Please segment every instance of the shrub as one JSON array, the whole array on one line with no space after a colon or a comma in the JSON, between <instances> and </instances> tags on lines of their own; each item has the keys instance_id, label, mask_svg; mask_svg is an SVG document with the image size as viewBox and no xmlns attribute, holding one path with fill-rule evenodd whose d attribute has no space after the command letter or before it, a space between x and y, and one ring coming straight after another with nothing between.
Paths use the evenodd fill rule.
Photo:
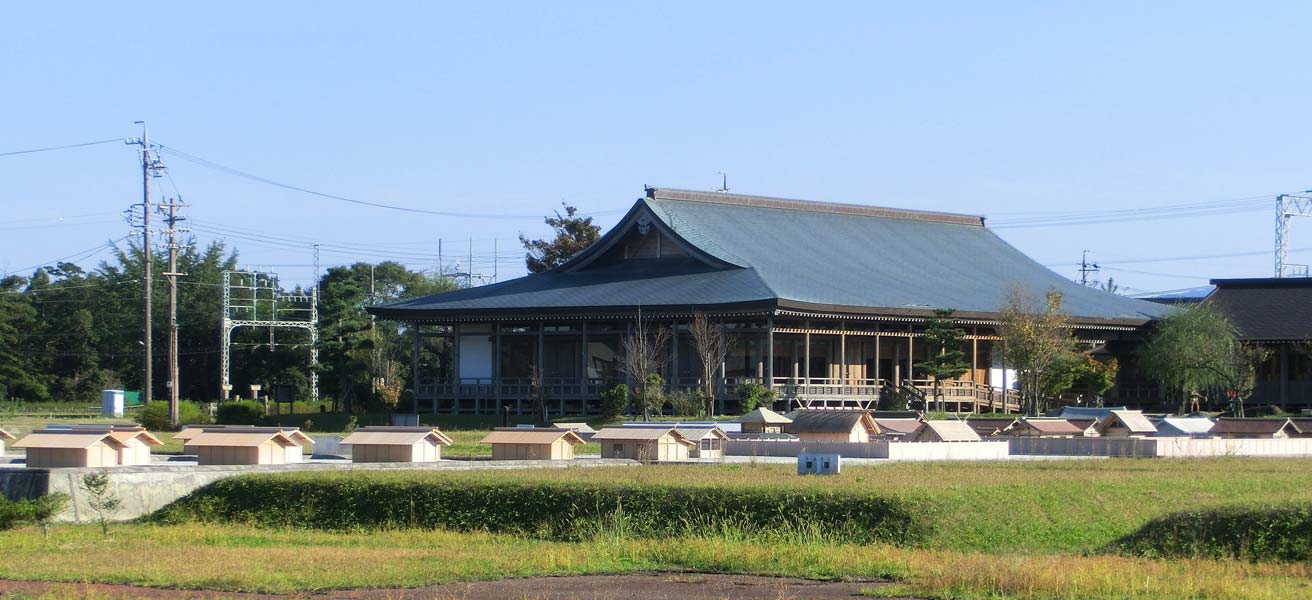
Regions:
<instances>
[{"instance_id":1,"label":"shrub","mask_svg":"<svg viewBox=\"0 0 1312 600\"><path fill-rule=\"evenodd\" d=\"M707 399L704 393L700 390L686 390L672 393L668 397L668 401L675 415L687 417L701 417L705 415L707 404Z\"/></svg>"},{"instance_id":2,"label":"shrub","mask_svg":"<svg viewBox=\"0 0 1312 600\"><path fill-rule=\"evenodd\" d=\"M1256 561L1292 561L1303 562L1312 560L1312 504L1258 507L1231 507L1180 512L1153 519L1133 533L1113 542L1109 548L1117 552L1150 557L1180 558L1237 559Z\"/></svg>"},{"instance_id":3,"label":"shrub","mask_svg":"<svg viewBox=\"0 0 1312 600\"><path fill-rule=\"evenodd\" d=\"M738 387L737 392L739 399L742 413L750 412L759 407L769 408L773 406L776 396L774 390L766 386L755 383L748 383Z\"/></svg>"},{"instance_id":4,"label":"shrub","mask_svg":"<svg viewBox=\"0 0 1312 600\"><path fill-rule=\"evenodd\" d=\"M220 403L217 410L217 423L227 425L258 425L264 419L264 407L261 403L250 400L244 401Z\"/></svg>"},{"instance_id":5,"label":"shrub","mask_svg":"<svg viewBox=\"0 0 1312 600\"><path fill-rule=\"evenodd\" d=\"M137 414L140 424L149 430L164 430L172 428L169 419L169 407L167 401L154 401L142 408ZM179 401L179 425L205 424L210 422L210 418L206 411L197 403L188 401Z\"/></svg>"},{"instance_id":6,"label":"shrub","mask_svg":"<svg viewBox=\"0 0 1312 600\"><path fill-rule=\"evenodd\" d=\"M907 499L848 492L821 492L784 487L764 488L713 487L672 484L525 482L489 481L443 477L373 477L356 475L241 476L217 481L156 512L152 519L159 522L239 522L265 526L349 531L388 528L443 528L464 531L492 531L571 541L587 540L620 528L628 536L653 538L728 533L762 536L816 535L835 541L865 543L912 543L925 539L932 530L929 519Z\"/></svg>"},{"instance_id":7,"label":"shrub","mask_svg":"<svg viewBox=\"0 0 1312 600\"><path fill-rule=\"evenodd\" d=\"M612 386L601 391L599 395L600 405L600 411L603 418L607 420L612 420L619 416L628 408L630 391L628 385L620 383Z\"/></svg>"}]
</instances>

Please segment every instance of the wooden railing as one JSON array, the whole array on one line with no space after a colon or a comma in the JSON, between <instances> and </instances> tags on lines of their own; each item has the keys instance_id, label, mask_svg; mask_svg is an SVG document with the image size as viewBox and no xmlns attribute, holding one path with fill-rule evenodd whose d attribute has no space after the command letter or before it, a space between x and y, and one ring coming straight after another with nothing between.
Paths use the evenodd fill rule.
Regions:
<instances>
[{"instance_id":1,"label":"wooden railing","mask_svg":"<svg viewBox=\"0 0 1312 600\"><path fill-rule=\"evenodd\" d=\"M883 390L890 382L881 379L803 378L777 377L769 382L780 400L799 403L816 399L827 400L853 399L864 405L879 398ZM424 378L417 385L416 397L424 400L463 398L529 399L533 397L533 381L528 378L463 378L455 382ZM940 384L939 392L950 410L965 412L1018 412L1020 407L1019 396L1014 390L1006 390L968 381L945 381ZM595 399L607 382L600 379L544 378L542 394L547 399ZM922 408L930 409L936 400L932 380L904 380L899 387L909 388L924 396ZM737 387L749 383L766 383L760 378L724 378L719 383L717 395L723 399L737 398ZM670 383L671 390L688 390L700 387L700 379L684 377Z\"/></svg>"}]
</instances>

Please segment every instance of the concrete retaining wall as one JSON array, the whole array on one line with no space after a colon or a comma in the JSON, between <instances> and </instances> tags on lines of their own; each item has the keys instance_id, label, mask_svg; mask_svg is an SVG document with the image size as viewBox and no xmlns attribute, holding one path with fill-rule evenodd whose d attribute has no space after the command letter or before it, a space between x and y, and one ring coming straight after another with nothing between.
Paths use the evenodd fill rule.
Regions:
<instances>
[{"instance_id":1,"label":"concrete retaining wall","mask_svg":"<svg viewBox=\"0 0 1312 600\"><path fill-rule=\"evenodd\" d=\"M1087 438L1080 437L1064 438L1029 437L1017 437L1008 439L1010 454L1015 455L1072 456L1127 457L1151 458L1157 456L1155 443L1149 438L1103 438L1099 437Z\"/></svg>"},{"instance_id":2,"label":"concrete retaining wall","mask_svg":"<svg viewBox=\"0 0 1312 600\"><path fill-rule=\"evenodd\" d=\"M733 440L726 443L725 455L734 456L758 456L795 457L804 452L815 453L838 454L845 458L860 458L906 460L978 460L1001 459L1008 457L1008 445L1006 441L964 442L906 442L874 441L867 443L833 442L805 442Z\"/></svg>"},{"instance_id":3,"label":"concrete retaining wall","mask_svg":"<svg viewBox=\"0 0 1312 600\"><path fill-rule=\"evenodd\" d=\"M1157 457L1180 458L1224 456L1312 456L1312 438L1262 439L1187 438L1178 437L1151 437L1147 438L1013 438L1009 439L1011 455L1077 456L1128 457L1153 458Z\"/></svg>"},{"instance_id":4,"label":"concrete retaining wall","mask_svg":"<svg viewBox=\"0 0 1312 600\"><path fill-rule=\"evenodd\" d=\"M1312 438L1264 439L1232 439L1150 438L1155 445L1156 456L1177 458L1221 456L1312 456Z\"/></svg>"},{"instance_id":5,"label":"concrete retaining wall","mask_svg":"<svg viewBox=\"0 0 1312 600\"><path fill-rule=\"evenodd\" d=\"M37 469L0 469L0 492L12 500L33 498L60 491L71 496L70 506L57 520L68 522L88 522L96 519L87 503L87 495L80 484L84 475L94 472L105 472L110 475L112 491L123 500L123 505L114 516L114 520L129 520L148 514L205 485L221 479L247 474L310 471L377 470L456 471L532 468L600 467L605 466L637 466L638 462L622 459L587 459L574 461L444 461L436 463L307 463L281 465L237 466L164 465L99 469L81 468Z\"/></svg>"}]
</instances>

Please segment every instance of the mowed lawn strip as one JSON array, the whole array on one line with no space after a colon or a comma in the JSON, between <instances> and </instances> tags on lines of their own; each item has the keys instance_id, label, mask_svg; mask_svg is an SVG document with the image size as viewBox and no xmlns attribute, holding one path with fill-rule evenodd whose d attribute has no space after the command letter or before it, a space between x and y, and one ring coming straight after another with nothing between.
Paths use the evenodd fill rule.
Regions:
<instances>
[{"instance_id":1,"label":"mowed lawn strip","mask_svg":"<svg viewBox=\"0 0 1312 600\"><path fill-rule=\"evenodd\" d=\"M349 534L201 524L163 526L134 524L115 526L110 541L102 538L96 526L58 526L48 542L32 527L0 533L0 578L31 580L133 584L176 588L285 593L359 587L413 587L447 582L552 575L616 573L655 570L675 570L791 576L811 578L871 580L871 594L924 597L1049 599L1053 598L1305 598L1312 580L1308 564L1189 560L1168 561L1108 556L1053 555L1049 556L996 555L901 548L884 545L861 546L814 543L761 544L716 537L645 539L601 538L586 543L550 542L503 535L416 530L375 531ZM897 585L884 589L878 581L892 579Z\"/></svg>"}]
</instances>

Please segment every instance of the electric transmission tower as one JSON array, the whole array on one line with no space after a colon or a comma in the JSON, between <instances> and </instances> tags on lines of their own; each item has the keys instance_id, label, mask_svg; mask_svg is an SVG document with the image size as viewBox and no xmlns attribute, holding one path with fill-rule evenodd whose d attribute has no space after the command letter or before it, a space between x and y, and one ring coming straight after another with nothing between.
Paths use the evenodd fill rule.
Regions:
<instances>
[{"instance_id":1,"label":"electric transmission tower","mask_svg":"<svg viewBox=\"0 0 1312 600\"><path fill-rule=\"evenodd\" d=\"M152 209L150 197L150 181L163 175L165 167L148 138L148 131L145 121L137 121L133 123L142 126L142 133L141 137L124 139L125 144L139 146L139 156L142 172L142 219L140 225L142 235L144 306L143 357L143 371L142 400L144 404L149 404L152 400L153 374L152 287L153 265L153 252L150 240L151 229L150 220Z\"/></svg>"},{"instance_id":2,"label":"electric transmission tower","mask_svg":"<svg viewBox=\"0 0 1312 600\"><path fill-rule=\"evenodd\" d=\"M296 329L308 331L309 338L309 373L311 402L319 399L317 364L318 322L318 283L308 292L289 294L281 292L276 274L259 271L226 271L222 271L221 368L221 397L226 400L231 389L231 366L232 332L240 327L265 328L270 332L269 350L276 348L272 333L277 329ZM301 344L276 344L299 347Z\"/></svg>"},{"instance_id":3,"label":"electric transmission tower","mask_svg":"<svg viewBox=\"0 0 1312 600\"><path fill-rule=\"evenodd\" d=\"M1285 194L1277 196L1277 208L1275 238L1275 277L1280 278L1288 276L1309 276L1309 265L1288 264L1289 221L1294 216L1312 217L1312 196L1308 195L1312 190L1308 190L1301 195Z\"/></svg>"}]
</instances>

